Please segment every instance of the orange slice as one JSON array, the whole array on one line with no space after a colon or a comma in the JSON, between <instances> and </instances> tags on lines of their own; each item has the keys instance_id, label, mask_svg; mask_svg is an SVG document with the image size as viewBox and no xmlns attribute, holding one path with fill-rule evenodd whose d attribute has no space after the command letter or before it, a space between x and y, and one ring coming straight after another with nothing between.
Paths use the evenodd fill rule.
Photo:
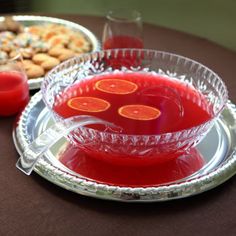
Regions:
<instances>
[{"instance_id":1,"label":"orange slice","mask_svg":"<svg viewBox=\"0 0 236 236\"><path fill-rule=\"evenodd\" d=\"M106 110L110 107L110 103L105 100L99 98L93 97L74 97L67 102L67 104L70 108L81 111L90 112L101 112Z\"/></svg>"},{"instance_id":2,"label":"orange slice","mask_svg":"<svg viewBox=\"0 0 236 236\"><path fill-rule=\"evenodd\" d=\"M139 120L152 120L157 118L161 115L161 111L154 107L144 105L140 105L138 104L136 105L127 105L123 106L118 109L118 113L122 116L130 119Z\"/></svg>"},{"instance_id":3,"label":"orange slice","mask_svg":"<svg viewBox=\"0 0 236 236\"><path fill-rule=\"evenodd\" d=\"M118 79L104 79L97 82L96 81L95 88L103 92L115 94L128 94L132 93L137 90L138 86L134 83L129 81Z\"/></svg>"}]
</instances>

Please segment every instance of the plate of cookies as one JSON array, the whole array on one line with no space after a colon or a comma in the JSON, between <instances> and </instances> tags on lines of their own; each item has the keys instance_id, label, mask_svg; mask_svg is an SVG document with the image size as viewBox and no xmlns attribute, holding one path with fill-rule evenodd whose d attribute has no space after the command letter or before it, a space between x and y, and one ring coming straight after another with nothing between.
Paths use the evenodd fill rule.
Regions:
<instances>
[{"instance_id":1,"label":"plate of cookies","mask_svg":"<svg viewBox=\"0 0 236 236\"><path fill-rule=\"evenodd\" d=\"M20 53L22 55L24 68L28 77L29 86L31 90L40 88L41 82L47 72L62 62L70 58L81 54L100 50L100 43L94 34L89 30L81 25L65 20L57 18L42 16L19 15L15 16L10 16L0 17L0 59L8 59L13 57Z\"/></svg>"}]
</instances>

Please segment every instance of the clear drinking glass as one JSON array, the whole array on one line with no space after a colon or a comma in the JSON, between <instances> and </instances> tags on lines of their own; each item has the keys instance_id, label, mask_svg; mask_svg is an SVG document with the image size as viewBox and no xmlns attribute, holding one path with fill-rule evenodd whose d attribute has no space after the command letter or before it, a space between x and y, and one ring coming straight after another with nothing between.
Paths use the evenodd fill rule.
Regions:
<instances>
[{"instance_id":1,"label":"clear drinking glass","mask_svg":"<svg viewBox=\"0 0 236 236\"><path fill-rule=\"evenodd\" d=\"M106 22L104 26L102 44L103 42L103 49L124 48L143 48L144 46L143 42L142 29L142 20L141 15L138 11L134 10L124 9L118 9L114 10L110 10L106 16Z\"/></svg>"},{"instance_id":2,"label":"clear drinking glass","mask_svg":"<svg viewBox=\"0 0 236 236\"><path fill-rule=\"evenodd\" d=\"M22 59L19 53L17 56L11 59L5 60L0 60L0 116L7 116L14 115L21 111L25 107L29 100L29 88L26 74L23 67L22 63Z\"/></svg>"}]
</instances>

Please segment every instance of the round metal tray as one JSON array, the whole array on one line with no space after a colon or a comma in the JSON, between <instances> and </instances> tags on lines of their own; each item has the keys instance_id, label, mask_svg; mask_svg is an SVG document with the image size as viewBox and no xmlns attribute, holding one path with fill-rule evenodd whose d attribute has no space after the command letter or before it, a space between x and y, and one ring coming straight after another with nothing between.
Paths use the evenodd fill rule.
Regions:
<instances>
[{"instance_id":1,"label":"round metal tray","mask_svg":"<svg viewBox=\"0 0 236 236\"><path fill-rule=\"evenodd\" d=\"M50 23L62 25L71 29L78 32L81 32L91 44L92 48L91 52L97 51L100 50L100 43L96 36L88 29L81 25L65 20L52 17L42 16L21 15L12 16L14 20L19 22L25 26L26 27L28 26L37 24L37 25ZM43 78L44 77L39 77L41 78L37 78L28 80L29 86L31 90L40 88L41 82ZM0 22L4 21L4 17L2 15L0 18Z\"/></svg>"},{"instance_id":2,"label":"round metal tray","mask_svg":"<svg viewBox=\"0 0 236 236\"><path fill-rule=\"evenodd\" d=\"M49 181L66 189L84 195L103 199L112 200L134 202L139 202L164 201L187 197L209 190L221 184L231 177L236 173L236 156L235 152L236 148L236 106L229 101L226 107L217 121L211 130L199 145L198 143L197 149L204 159L205 165L199 170L183 179L166 184L144 187L129 187L104 184L84 178L72 171L66 168L58 159L58 153L63 145L66 145L67 142L65 138L62 139L47 152L36 164L34 171ZM13 131L13 138L17 151L21 154L25 147L43 131L52 124L53 120L48 110L42 100L41 93L39 92L32 97L30 102L23 112L18 121L16 126Z\"/></svg>"}]
</instances>

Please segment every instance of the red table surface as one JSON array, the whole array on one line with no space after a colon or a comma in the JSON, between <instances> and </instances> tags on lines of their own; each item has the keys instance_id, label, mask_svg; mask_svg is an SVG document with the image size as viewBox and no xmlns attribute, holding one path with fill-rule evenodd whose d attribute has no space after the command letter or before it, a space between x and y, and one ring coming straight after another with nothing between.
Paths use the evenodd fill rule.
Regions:
<instances>
[{"instance_id":1,"label":"red table surface","mask_svg":"<svg viewBox=\"0 0 236 236\"><path fill-rule=\"evenodd\" d=\"M236 178L233 177L225 183L210 191L191 197L174 201L143 204L139 203L124 203L100 200L79 195L61 188L51 183L34 173L29 178L15 168L15 163L18 157L12 139L12 127L14 123L15 117L0 118L0 235L193 235L236 235ZM236 103L236 81L235 77L236 61L236 53L206 40L180 32L144 23L144 31L145 47L172 52L186 56L205 64L221 76L227 85L231 101ZM98 17L71 15L53 15L55 16L76 22L88 28L97 35L100 40L105 19Z\"/></svg>"}]
</instances>

